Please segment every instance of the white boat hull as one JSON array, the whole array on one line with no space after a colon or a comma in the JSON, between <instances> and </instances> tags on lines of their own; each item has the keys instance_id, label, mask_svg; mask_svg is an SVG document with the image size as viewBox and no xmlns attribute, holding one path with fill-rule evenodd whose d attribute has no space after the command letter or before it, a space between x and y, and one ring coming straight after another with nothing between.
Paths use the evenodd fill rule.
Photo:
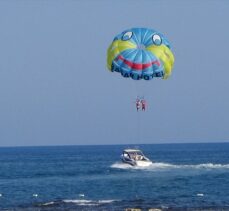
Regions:
<instances>
[{"instance_id":1,"label":"white boat hull","mask_svg":"<svg viewBox=\"0 0 229 211\"><path fill-rule=\"evenodd\" d=\"M136 161L136 166L142 167L146 167L152 165L152 162L150 161Z\"/></svg>"}]
</instances>

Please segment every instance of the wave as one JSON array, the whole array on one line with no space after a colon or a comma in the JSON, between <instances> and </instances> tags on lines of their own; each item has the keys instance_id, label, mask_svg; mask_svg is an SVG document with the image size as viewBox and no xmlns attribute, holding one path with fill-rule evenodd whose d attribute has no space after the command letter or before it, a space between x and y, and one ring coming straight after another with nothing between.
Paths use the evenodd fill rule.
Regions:
<instances>
[{"instance_id":1,"label":"wave","mask_svg":"<svg viewBox=\"0 0 229 211\"><path fill-rule=\"evenodd\" d=\"M62 201L65 203L72 203L76 204L80 206L96 206L100 204L95 201L90 200L76 199L67 199Z\"/></svg>"},{"instance_id":2,"label":"wave","mask_svg":"<svg viewBox=\"0 0 229 211\"><path fill-rule=\"evenodd\" d=\"M75 204L79 206L96 206L106 204L112 203L116 201L119 201L117 200L112 200L114 199L106 200L93 200L77 199L64 199L66 200L61 200L61 202L65 203L71 203ZM42 204L42 206L48 206L58 204L60 203L60 201L50 201L52 202L47 202Z\"/></svg>"},{"instance_id":3,"label":"wave","mask_svg":"<svg viewBox=\"0 0 229 211\"><path fill-rule=\"evenodd\" d=\"M166 163L160 162L153 163L149 166L145 167L135 166L131 166L131 165L119 162L116 162L110 166L111 168L124 169L136 169L151 170L168 169L229 169L229 164L215 164L211 163L197 164L189 164L181 165L183 164L178 165Z\"/></svg>"},{"instance_id":4,"label":"wave","mask_svg":"<svg viewBox=\"0 0 229 211\"><path fill-rule=\"evenodd\" d=\"M49 202L42 204L42 206L48 206L56 204L54 203L56 202L53 201Z\"/></svg>"}]
</instances>

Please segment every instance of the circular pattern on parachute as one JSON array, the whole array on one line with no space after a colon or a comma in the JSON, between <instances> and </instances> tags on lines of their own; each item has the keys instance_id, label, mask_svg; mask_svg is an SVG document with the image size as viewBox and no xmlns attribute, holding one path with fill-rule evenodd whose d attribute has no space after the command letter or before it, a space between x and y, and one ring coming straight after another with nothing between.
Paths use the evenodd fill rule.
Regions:
<instances>
[{"instance_id":1,"label":"circular pattern on parachute","mask_svg":"<svg viewBox=\"0 0 229 211\"><path fill-rule=\"evenodd\" d=\"M146 80L150 80L155 77L166 79L170 76L173 67L174 61L174 57L170 47L169 41L160 33L152 29L142 28L132 28L121 33L116 36L111 44L108 49L107 54L107 68L113 72L119 72L123 77L138 80L142 79Z\"/></svg>"}]
</instances>

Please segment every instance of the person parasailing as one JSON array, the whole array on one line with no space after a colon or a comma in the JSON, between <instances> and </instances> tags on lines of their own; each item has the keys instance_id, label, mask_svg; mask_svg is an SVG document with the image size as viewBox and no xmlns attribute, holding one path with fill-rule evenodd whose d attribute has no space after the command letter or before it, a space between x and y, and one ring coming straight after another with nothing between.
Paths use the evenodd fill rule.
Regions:
<instances>
[{"instance_id":1,"label":"person parasailing","mask_svg":"<svg viewBox=\"0 0 229 211\"><path fill-rule=\"evenodd\" d=\"M140 109L141 105L141 100L138 98L137 97L135 104L136 102L136 107L137 111Z\"/></svg>"},{"instance_id":2,"label":"person parasailing","mask_svg":"<svg viewBox=\"0 0 229 211\"><path fill-rule=\"evenodd\" d=\"M140 103L141 101L141 104L142 111L144 111L146 110L146 101L143 97L143 99L141 99Z\"/></svg>"}]
</instances>

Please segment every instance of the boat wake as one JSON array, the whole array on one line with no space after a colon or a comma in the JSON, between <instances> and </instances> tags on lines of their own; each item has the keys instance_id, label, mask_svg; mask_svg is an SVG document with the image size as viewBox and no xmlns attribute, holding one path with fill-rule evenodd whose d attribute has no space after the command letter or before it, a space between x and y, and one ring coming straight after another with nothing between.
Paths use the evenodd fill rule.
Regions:
<instances>
[{"instance_id":1,"label":"boat wake","mask_svg":"<svg viewBox=\"0 0 229 211\"><path fill-rule=\"evenodd\" d=\"M139 169L148 170L173 169L228 169L229 171L229 164L216 164L210 163L198 164L192 165L194 164L189 164L181 165L183 164L178 165L166 163L161 162L153 163L149 166L145 167L135 166L131 166L131 165L119 162L116 162L110 166L111 168L122 169Z\"/></svg>"}]
</instances>

